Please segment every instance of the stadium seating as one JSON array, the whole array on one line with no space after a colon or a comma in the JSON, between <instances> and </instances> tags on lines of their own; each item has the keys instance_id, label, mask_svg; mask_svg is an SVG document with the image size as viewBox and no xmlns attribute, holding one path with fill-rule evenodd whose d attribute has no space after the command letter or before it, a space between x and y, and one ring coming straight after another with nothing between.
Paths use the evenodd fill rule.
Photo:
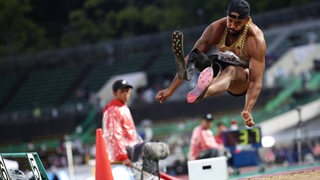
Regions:
<instances>
[{"instance_id":1,"label":"stadium seating","mask_svg":"<svg viewBox=\"0 0 320 180\"><path fill-rule=\"evenodd\" d=\"M51 107L56 105L59 99L63 94L69 88L70 84L75 77L80 73L82 65L77 66L63 67L57 69L49 70L43 70L31 72L28 78L21 88L18 91L7 106L5 107L4 111L7 112L16 111L31 110L34 106L45 107Z\"/></svg>"},{"instance_id":2,"label":"stadium seating","mask_svg":"<svg viewBox=\"0 0 320 180\"><path fill-rule=\"evenodd\" d=\"M17 82L20 77L19 75L4 75L0 76L0 102L4 102L3 101L5 97L8 92L9 91L10 91L12 87L13 89L13 85Z\"/></svg>"},{"instance_id":3,"label":"stadium seating","mask_svg":"<svg viewBox=\"0 0 320 180\"><path fill-rule=\"evenodd\" d=\"M310 43L308 42L308 33L312 32L315 33L315 42L319 42L320 40L320 25L318 20L314 25L310 25L305 27L301 27L293 29L287 29L286 38L282 41L274 48L274 52L272 52L276 57L280 57L282 55L288 50L293 47L302 45Z\"/></svg>"},{"instance_id":4,"label":"stadium seating","mask_svg":"<svg viewBox=\"0 0 320 180\"><path fill-rule=\"evenodd\" d=\"M164 74L172 74L175 72L176 68L176 66L174 62L174 57L171 51L167 51L160 54L152 60L152 64L151 62L150 65L146 70L147 74L151 76L157 75L160 76Z\"/></svg>"}]
</instances>

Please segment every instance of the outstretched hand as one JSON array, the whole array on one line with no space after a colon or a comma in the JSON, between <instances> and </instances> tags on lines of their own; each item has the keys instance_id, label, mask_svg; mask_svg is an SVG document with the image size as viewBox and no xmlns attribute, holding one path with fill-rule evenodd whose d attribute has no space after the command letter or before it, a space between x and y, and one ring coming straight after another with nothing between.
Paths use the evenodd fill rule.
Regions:
<instances>
[{"instance_id":1,"label":"outstretched hand","mask_svg":"<svg viewBox=\"0 0 320 180\"><path fill-rule=\"evenodd\" d=\"M253 127L255 124L253 120L253 118L250 112L244 110L244 111L241 112L242 117L245 123L248 127Z\"/></svg>"},{"instance_id":2,"label":"outstretched hand","mask_svg":"<svg viewBox=\"0 0 320 180\"><path fill-rule=\"evenodd\" d=\"M158 92L156 96L156 99L161 103L165 102L167 98L169 98L172 94L171 90L167 88L168 89L164 89L159 91Z\"/></svg>"}]
</instances>

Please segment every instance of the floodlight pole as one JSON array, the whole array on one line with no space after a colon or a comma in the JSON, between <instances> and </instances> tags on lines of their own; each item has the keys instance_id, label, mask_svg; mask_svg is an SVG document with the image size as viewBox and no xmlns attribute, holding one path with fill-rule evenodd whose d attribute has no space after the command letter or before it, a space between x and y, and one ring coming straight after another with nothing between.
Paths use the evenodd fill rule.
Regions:
<instances>
[{"instance_id":1,"label":"floodlight pole","mask_svg":"<svg viewBox=\"0 0 320 180\"><path fill-rule=\"evenodd\" d=\"M302 123L301 112L301 108L299 107L297 108L298 114L298 122L296 127L296 131L297 147L298 163L301 164L302 162L302 136L301 127Z\"/></svg>"},{"instance_id":2,"label":"floodlight pole","mask_svg":"<svg viewBox=\"0 0 320 180\"><path fill-rule=\"evenodd\" d=\"M70 180L74 180L75 179L74 170L73 158L72 147L72 142L68 140L68 141L65 142L66 150L67 154L68 166L70 178Z\"/></svg>"}]
</instances>

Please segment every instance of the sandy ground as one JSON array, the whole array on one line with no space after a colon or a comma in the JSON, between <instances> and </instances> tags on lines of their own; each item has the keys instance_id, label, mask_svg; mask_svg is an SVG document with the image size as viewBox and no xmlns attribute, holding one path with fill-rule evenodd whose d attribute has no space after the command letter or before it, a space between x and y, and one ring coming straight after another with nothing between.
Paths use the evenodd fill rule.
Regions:
<instances>
[{"instance_id":1,"label":"sandy ground","mask_svg":"<svg viewBox=\"0 0 320 180\"><path fill-rule=\"evenodd\" d=\"M244 178L242 179L255 180L292 180L320 180L320 170L315 169L313 170L308 170L296 171L288 173L276 174L264 176L248 178Z\"/></svg>"}]
</instances>

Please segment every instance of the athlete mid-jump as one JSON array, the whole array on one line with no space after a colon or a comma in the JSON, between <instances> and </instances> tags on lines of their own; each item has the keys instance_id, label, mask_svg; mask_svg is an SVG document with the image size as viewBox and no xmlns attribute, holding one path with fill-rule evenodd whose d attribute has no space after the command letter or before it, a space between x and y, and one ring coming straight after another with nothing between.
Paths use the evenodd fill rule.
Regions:
<instances>
[{"instance_id":1,"label":"athlete mid-jump","mask_svg":"<svg viewBox=\"0 0 320 180\"><path fill-rule=\"evenodd\" d=\"M178 67L178 72L169 87L158 92L156 98L161 104L173 94L178 87L186 80L190 80L193 74L195 68L201 72L199 76L197 86L187 94L187 100L190 104L196 102L206 97L218 95L226 91L233 95L237 96L246 95L244 107L241 113L246 125L250 127L254 126L254 122L251 113L260 93L262 86L262 79L265 67L266 44L263 33L252 21L250 14L250 5L244 0L232 0L228 6L227 16L212 22L204 31L195 44L192 50L185 58L183 54L183 34L177 31L173 33L173 49ZM213 45L219 51L209 55L205 55Z\"/></svg>"}]
</instances>

